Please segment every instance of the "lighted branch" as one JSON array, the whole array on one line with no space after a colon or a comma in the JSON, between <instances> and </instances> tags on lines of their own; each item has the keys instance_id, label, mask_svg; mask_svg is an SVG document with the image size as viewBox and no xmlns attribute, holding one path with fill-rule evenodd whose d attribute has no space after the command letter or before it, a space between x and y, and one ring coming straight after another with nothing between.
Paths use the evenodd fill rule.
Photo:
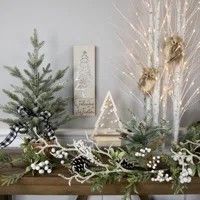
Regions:
<instances>
[{"instance_id":1,"label":"lighted branch","mask_svg":"<svg viewBox=\"0 0 200 200\"><path fill-rule=\"evenodd\" d=\"M164 66L163 71L161 77L163 79L162 81L161 94L160 98L161 108L161 115L162 119L167 120L168 104L168 98L170 94L171 87L170 81L171 75L172 75L165 57L167 55L164 55ZM172 8L172 1L165 1L164 7L165 9L165 16L163 22L161 26L161 29L163 29L163 32L165 36L164 39L165 44L169 35L173 35L172 29L172 24L170 12ZM163 49L161 49L161 55L165 54L165 48Z\"/></svg>"},{"instance_id":2,"label":"lighted branch","mask_svg":"<svg viewBox=\"0 0 200 200\"><path fill-rule=\"evenodd\" d=\"M125 69L121 70L122 66L120 66L120 70L117 70L121 72L122 70L122 76L125 76L126 78L125 80L127 80L127 77L130 81L130 82L134 82L137 83L137 81L136 77L140 77L139 76L141 69L142 66L145 67L145 62L144 64L143 60L139 59L138 56L133 53L128 46L122 37L118 34L117 34L119 40L125 49L126 49L127 53L129 59L126 59L126 62L128 62L128 60L131 60L132 64L126 65L128 64L123 64L123 68ZM131 87L128 86L127 82L124 81L124 79L125 78L120 79L118 78L119 80L123 85L125 87L124 91L127 95L127 90L129 91L128 94L129 95L135 99L139 104L142 108L144 105L143 99L142 101L140 97L138 97L138 96ZM135 66L135 68L131 67L129 67L133 65Z\"/></svg>"},{"instance_id":3,"label":"lighted branch","mask_svg":"<svg viewBox=\"0 0 200 200\"><path fill-rule=\"evenodd\" d=\"M199 88L195 88L194 79L197 78L193 75L197 69L196 64L194 64L195 56L199 49L199 43L195 41L198 38L199 32L194 29L189 28L189 25L193 24L196 25L197 20L194 18L198 12L199 8L195 8L194 12L189 8L189 4L187 0L186 1L176 0L175 2L177 11L176 22L173 33L171 31L170 24L172 24L171 18L173 10L172 7L169 9L169 13L166 22L170 26L167 28L167 32L170 32L171 36L175 38L175 34L183 40L183 45L180 44L178 48L184 45L184 51L182 60L178 62L171 62L171 64L167 63L168 67L169 77L164 83L164 86L170 88L168 95L170 95L172 100L173 108L173 129L174 141L178 142L180 121L183 115L188 108L196 102L196 99L199 94ZM163 107L166 111L167 100L166 95L163 103ZM171 80L171 87L169 81L169 80ZM164 97L165 90L163 94ZM190 95L188 98L188 93Z\"/></svg>"},{"instance_id":4,"label":"lighted branch","mask_svg":"<svg viewBox=\"0 0 200 200\"><path fill-rule=\"evenodd\" d=\"M144 42L148 47L148 38L145 31L143 32L141 31L132 24L130 19L127 19L129 18L125 16L127 15L123 14L123 13L114 3L113 6L115 9L125 21L131 28L139 37L139 38L143 44ZM137 17L139 16L137 15L136 15ZM145 26L143 25L142 25L143 27ZM140 23L142 23L141 21Z\"/></svg>"},{"instance_id":5,"label":"lighted branch","mask_svg":"<svg viewBox=\"0 0 200 200\"><path fill-rule=\"evenodd\" d=\"M128 26L132 32L131 34L135 38L127 37L127 38L119 36L119 39L127 52L127 57L133 60L134 63L137 68L137 72L134 71L133 68L126 66L128 65L122 65L127 67L122 71L122 75L126 76L126 78L130 78L130 82L139 82L133 77L137 77L138 72L141 73L141 70L146 67L159 69L160 65L160 35L163 27L161 26L166 23L164 22L168 16L167 13L164 18L160 13L162 6L160 0L155 2L151 1L144 0L138 3L143 10L148 13L148 25L144 23L141 16L139 12L136 11L134 17L136 20L134 24L131 20L131 17L129 17L121 10L120 6L114 4L113 6L115 10L119 15L122 19ZM150 95L145 95L143 103L144 110L144 114L149 124L153 120L154 125L158 125L159 121L160 113L160 87L162 70L158 69L159 73L157 77L157 81L155 85L154 90ZM133 94L134 97L139 95L136 95L133 89L128 89L130 94ZM125 83L130 88L128 81ZM133 52L137 49L137 54ZM130 83L131 87L134 84ZM131 0L131 6L133 3Z\"/></svg>"},{"instance_id":6,"label":"lighted branch","mask_svg":"<svg viewBox=\"0 0 200 200\"><path fill-rule=\"evenodd\" d=\"M113 6L115 10L120 16L128 26L132 32L131 35L135 35L135 36L131 41L132 41L130 45L130 39L131 38L125 38L118 35L118 38L126 50L127 52L127 57L134 61L133 62L135 66L133 67L126 67L125 70L122 70L122 75L128 77L131 84L131 87L128 83L128 82L124 83L124 80L122 84L127 84L128 94L130 94L135 98L137 96L132 88L132 82L137 82L138 81L133 78L139 76L136 74L140 74L142 68L146 67L147 65L147 60L143 59L145 54L146 59L151 57L151 55L152 51L149 45L149 34L145 26L145 25L141 19L139 13L136 12L135 17L137 21L136 25L132 23L130 18L129 18L122 12L118 6L114 4ZM149 98L148 105L149 106L144 106L144 101L143 103L140 99L139 102L137 97L136 100L140 103L138 104L142 106L142 107L146 107L148 115L151 115L150 111L151 109L151 98ZM146 9L148 9L149 5L147 1L144 1L141 5ZM137 49L137 55L133 52ZM137 72L133 71L137 68ZM140 55L139 52L143 52ZM141 58L141 55L143 55L143 58ZM133 44L134 46L134 50L133 48Z\"/></svg>"}]
</instances>

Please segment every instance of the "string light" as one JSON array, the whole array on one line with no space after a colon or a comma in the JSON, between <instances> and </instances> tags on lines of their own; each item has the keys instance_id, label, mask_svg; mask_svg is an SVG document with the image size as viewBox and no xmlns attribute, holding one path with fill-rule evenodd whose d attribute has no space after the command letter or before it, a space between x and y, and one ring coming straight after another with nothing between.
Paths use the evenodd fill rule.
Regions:
<instances>
[{"instance_id":1,"label":"string light","mask_svg":"<svg viewBox=\"0 0 200 200\"><path fill-rule=\"evenodd\" d=\"M175 107L176 104L177 115L181 117L186 108L199 94L199 89L194 91L195 83L194 79L197 77L191 76L198 68L193 63L200 48L200 42L197 43L195 39L200 32L196 29L188 29L189 25L198 22L195 17L199 10L199 7L193 9L189 9L189 5L187 0L183 2L181 0L177 1L177 22L174 27L171 16L172 17L173 1L165 1L164 5L165 11L164 15L162 17L158 17L160 11L159 4L154 3L142 0L142 2L149 14L149 24L144 26L142 19L139 12L134 13L137 20L137 24L133 24L129 18L115 5L115 9L120 15L134 33L134 38L132 38L132 42L137 49L138 50L134 52L132 47L130 41L126 41L120 37L120 39L127 51L127 57L130 62L123 66L126 68L120 72L127 77L132 78L130 81L134 79L137 84L140 71L142 67L158 67L162 61L161 55L164 53L162 48L159 47L162 46L158 43L161 31L164 35L165 42L168 36L179 34L186 42L184 48L190 48L188 52L183 53L184 61L172 69L168 69L167 64L160 71L157 81L158 85L162 84L161 90L163 94L150 95L148 96L150 105L155 105L155 102L151 103L153 99L158 97L157 105L167 110L167 100L170 96ZM145 101L141 100L140 95L139 98L132 89L132 82L130 89L127 85L129 80L122 80L123 83L127 89L128 93L136 99L144 107ZM191 32L186 39L186 29ZM144 50L143 52L140 52L137 46ZM187 97L190 92L192 93L189 98ZM146 29L145 26L149 26ZM133 62L135 65L133 68ZM155 87L157 90L158 86Z\"/></svg>"}]
</instances>

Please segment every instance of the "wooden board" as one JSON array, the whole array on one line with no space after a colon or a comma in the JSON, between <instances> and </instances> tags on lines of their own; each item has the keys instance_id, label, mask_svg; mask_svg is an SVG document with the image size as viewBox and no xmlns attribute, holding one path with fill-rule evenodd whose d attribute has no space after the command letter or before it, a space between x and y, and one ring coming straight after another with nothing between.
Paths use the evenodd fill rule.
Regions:
<instances>
[{"instance_id":1,"label":"wooden board","mask_svg":"<svg viewBox=\"0 0 200 200\"><path fill-rule=\"evenodd\" d=\"M87 45L83 46L74 46L73 50L74 62L74 115L77 116L94 116L95 114L95 46L91 45L85 46Z\"/></svg>"},{"instance_id":2,"label":"wooden board","mask_svg":"<svg viewBox=\"0 0 200 200\"><path fill-rule=\"evenodd\" d=\"M96 142L98 146L103 147L114 146L112 147L121 146L122 142L121 137L121 135L115 131L116 132L101 134L94 134L92 137L92 139Z\"/></svg>"},{"instance_id":3,"label":"wooden board","mask_svg":"<svg viewBox=\"0 0 200 200\"><path fill-rule=\"evenodd\" d=\"M76 182L72 182L72 186L69 186L66 181L59 177L57 177L57 173L66 173L64 169L59 169L52 174L47 176L34 176L28 175L24 177L16 184L9 186L0 186L0 195L17 195L15 194L28 195L88 195L123 195L123 186L125 186L126 182L121 182L113 184L109 184L105 186L101 192L96 191L92 193L91 188L89 183L81 184ZM137 189L140 195L158 195L173 194L170 183L161 183L146 182L138 184ZM194 178L191 184L188 185L188 189L185 190L185 194L200 194L200 178Z\"/></svg>"}]
</instances>

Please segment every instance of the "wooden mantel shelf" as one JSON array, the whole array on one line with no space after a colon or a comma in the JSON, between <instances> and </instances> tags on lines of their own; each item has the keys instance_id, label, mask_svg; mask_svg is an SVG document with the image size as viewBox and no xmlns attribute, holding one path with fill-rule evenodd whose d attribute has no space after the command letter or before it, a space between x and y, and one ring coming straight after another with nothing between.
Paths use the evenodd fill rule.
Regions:
<instances>
[{"instance_id":1,"label":"wooden mantel shelf","mask_svg":"<svg viewBox=\"0 0 200 200\"><path fill-rule=\"evenodd\" d=\"M53 173L49 175L39 176L33 176L30 174L28 174L15 184L8 186L0 186L0 200L10 200L12 195L78 195L77 199L82 200L86 200L87 196L94 195L123 195L123 189L126 184L126 180L123 182L118 182L114 184L105 185L101 193L97 191L92 193L90 184L86 183L82 184L74 181L70 187L67 181L58 176L59 172L67 176L67 169L56 169ZM137 185L137 189L140 195L139 195L141 200L148 200L148 195L169 195L173 194L172 185L169 183L160 183L148 182L144 182ZM188 186L184 193L185 194L200 194L200 178L193 178L192 182ZM5 174L10 174L14 171L21 171L22 168L17 167L9 168L0 168L0 175ZM14 152L12 149L12 154L19 154L19 151L15 149Z\"/></svg>"},{"instance_id":2,"label":"wooden mantel shelf","mask_svg":"<svg viewBox=\"0 0 200 200\"><path fill-rule=\"evenodd\" d=\"M104 187L101 193L96 191L97 192L91 192L90 184L85 184L87 183L81 184L73 181L71 186L68 185L67 181L56 175L61 171L59 170L50 175L46 176L35 176L27 175L21 179L18 183L8 186L0 186L0 195L14 195L18 194L35 195L88 195L86 196L93 195L118 195L123 194L123 185L126 184L122 182L113 184L109 184ZM145 182L144 183L140 183L137 187L139 194L144 195L149 195L154 194L158 195L173 194L170 183L161 183ZM194 178L192 183L188 184L188 188L185 190L185 194L200 194L200 178Z\"/></svg>"}]
</instances>

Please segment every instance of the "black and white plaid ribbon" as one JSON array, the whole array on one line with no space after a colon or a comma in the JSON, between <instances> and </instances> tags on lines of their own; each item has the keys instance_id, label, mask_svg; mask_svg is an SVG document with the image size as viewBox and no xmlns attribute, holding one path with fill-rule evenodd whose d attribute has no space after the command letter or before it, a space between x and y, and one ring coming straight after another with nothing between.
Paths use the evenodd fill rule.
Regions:
<instances>
[{"instance_id":1,"label":"black and white plaid ribbon","mask_svg":"<svg viewBox=\"0 0 200 200\"><path fill-rule=\"evenodd\" d=\"M8 135L0 144L0 149L2 149L6 147L12 143L15 139L17 136L18 132L12 131L11 129L11 131Z\"/></svg>"},{"instance_id":2,"label":"black and white plaid ribbon","mask_svg":"<svg viewBox=\"0 0 200 200\"><path fill-rule=\"evenodd\" d=\"M13 125L11 128L11 130L7 137L1 142L0 143L0 149L2 149L6 147L12 143L15 139L17 137L18 133L25 133L27 130L26 124L22 124L20 123L16 125ZM46 132L45 137L46 137L50 140L54 140L55 136L55 132L54 130L49 123L49 118L51 117L51 113L47 111L43 111L39 113L40 120L41 119L46 125ZM30 116L34 113L24 107L23 106L19 106L17 109L18 113L23 117L26 116Z\"/></svg>"}]
</instances>

